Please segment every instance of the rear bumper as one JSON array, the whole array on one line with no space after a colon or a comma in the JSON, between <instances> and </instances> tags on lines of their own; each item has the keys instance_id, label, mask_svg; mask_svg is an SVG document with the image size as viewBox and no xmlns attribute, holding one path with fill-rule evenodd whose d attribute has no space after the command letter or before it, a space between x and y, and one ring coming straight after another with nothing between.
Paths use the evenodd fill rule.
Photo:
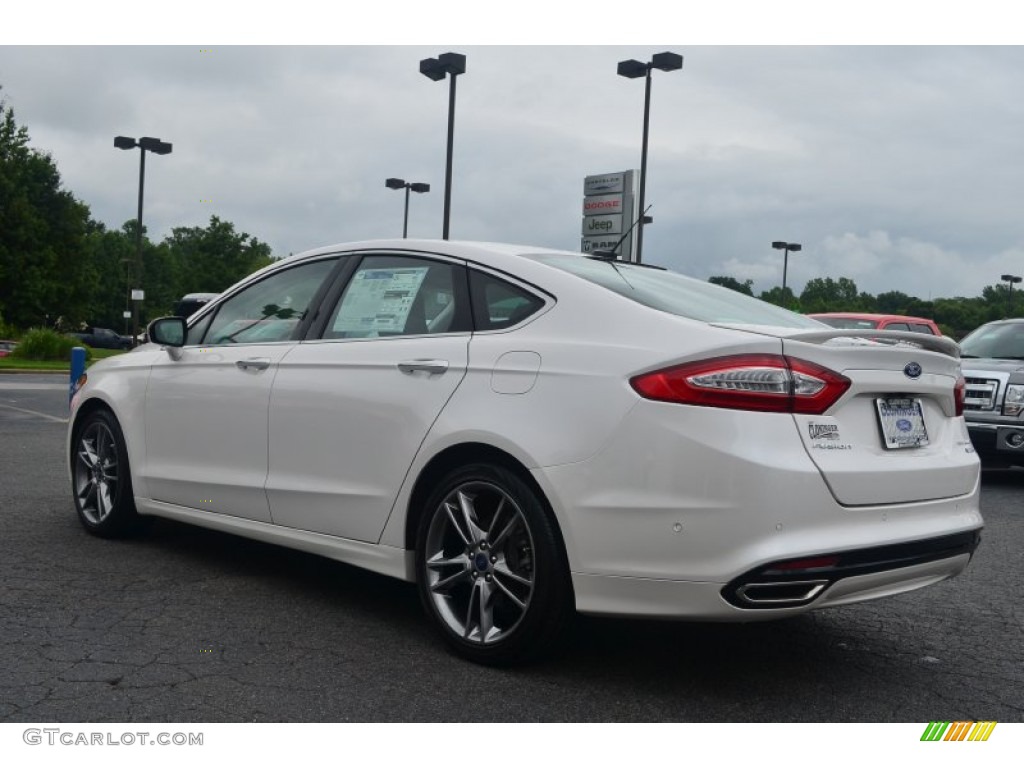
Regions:
<instances>
[{"instance_id":1,"label":"rear bumper","mask_svg":"<svg viewBox=\"0 0 1024 768\"><path fill-rule=\"evenodd\" d=\"M745 413L740 421L724 410L656 408L644 403L600 452L585 462L533 469L533 475L554 509L564 538L579 610L586 613L731 620L766 618L913 589L958 574L968 562L983 522L979 507L980 474L976 459L957 496L929 500L932 473L945 471L940 461L923 461L904 473L904 481L927 500L860 506L841 506L806 451L792 418L781 414ZM830 572L792 573L793 579L809 582L800 599L762 608L728 598L747 585L774 583L760 578L765 567L787 560L816 558L827 554L841 557ZM769 588L746 590L756 599L776 597ZM943 539L964 536L958 544L945 546Z\"/></svg>"},{"instance_id":2,"label":"rear bumper","mask_svg":"<svg viewBox=\"0 0 1024 768\"><path fill-rule=\"evenodd\" d=\"M953 556L916 564L842 577L829 583L809 600L799 605L781 605L742 608L729 602L725 596L735 585L573 574L573 579L578 611L592 615L622 616L726 622L741 622L771 620L797 615L813 610L886 597L928 586L957 575L965 569L971 557L970 553L961 553Z\"/></svg>"},{"instance_id":3,"label":"rear bumper","mask_svg":"<svg viewBox=\"0 0 1024 768\"><path fill-rule=\"evenodd\" d=\"M722 595L727 602L739 608L751 610L762 610L809 605L819 600L834 604L837 595L854 595L862 592L860 588L850 589L851 585L868 584L884 588L891 577L898 576L897 581L903 581L902 575L893 572L919 571L930 573L931 569L916 567L957 560L965 555L968 562L980 540L980 528L952 535L904 543L839 552L825 552L793 560L776 561L751 570L734 579L722 589ZM940 566L937 573L945 573L945 566Z\"/></svg>"}]
</instances>

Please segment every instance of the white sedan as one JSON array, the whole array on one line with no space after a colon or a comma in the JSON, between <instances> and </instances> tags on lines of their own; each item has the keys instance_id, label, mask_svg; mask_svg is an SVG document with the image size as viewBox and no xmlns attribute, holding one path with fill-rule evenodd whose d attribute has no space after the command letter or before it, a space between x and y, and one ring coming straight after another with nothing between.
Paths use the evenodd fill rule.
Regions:
<instances>
[{"instance_id":1,"label":"white sedan","mask_svg":"<svg viewBox=\"0 0 1024 768\"><path fill-rule=\"evenodd\" d=\"M170 518L311 552L417 583L427 613L449 645L470 660L498 664L524 660L554 645L576 613L736 621L776 618L924 587L963 571L980 539L979 466L962 418L964 384L954 342L912 333L838 330L735 292L662 269L547 249L482 243L394 240L325 247L281 261L243 280L188 318L163 318L149 325L151 344L95 364L73 399L67 450L75 505L86 530L101 536L125 535L147 516Z\"/></svg>"}]
</instances>

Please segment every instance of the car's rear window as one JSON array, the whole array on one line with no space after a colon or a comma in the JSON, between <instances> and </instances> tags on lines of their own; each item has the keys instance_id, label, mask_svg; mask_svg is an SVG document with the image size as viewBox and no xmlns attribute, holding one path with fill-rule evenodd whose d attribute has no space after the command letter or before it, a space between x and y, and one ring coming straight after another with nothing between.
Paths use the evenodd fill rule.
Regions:
<instances>
[{"instance_id":1,"label":"car's rear window","mask_svg":"<svg viewBox=\"0 0 1024 768\"><path fill-rule=\"evenodd\" d=\"M530 257L573 274L646 306L683 317L709 322L731 323L813 329L822 327L815 320L729 289L669 271L624 263L614 263L580 256L531 253Z\"/></svg>"}]
</instances>

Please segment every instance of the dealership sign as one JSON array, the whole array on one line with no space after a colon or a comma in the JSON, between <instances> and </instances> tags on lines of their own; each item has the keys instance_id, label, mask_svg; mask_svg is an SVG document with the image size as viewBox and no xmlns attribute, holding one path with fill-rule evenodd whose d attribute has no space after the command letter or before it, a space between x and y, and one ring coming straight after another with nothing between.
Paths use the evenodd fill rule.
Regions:
<instances>
[{"instance_id":1,"label":"dealership sign","mask_svg":"<svg viewBox=\"0 0 1024 768\"><path fill-rule=\"evenodd\" d=\"M623 217L620 215L606 215L604 216L588 216L583 219L583 230L582 234L586 236L595 235L622 234L622 221Z\"/></svg>"},{"instance_id":2,"label":"dealership sign","mask_svg":"<svg viewBox=\"0 0 1024 768\"><path fill-rule=\"evenodd\" d=\"M584 237L582 240L582 253L590 253L600 250L610 250L616 246L620 238L618 236L609 238L591 237Z\"/></svg>"},{"instance_id":3,"label":"dealership sign","mask_svg":"<svg viewBox=\"0 0 1024 768\"><path fill-rule=\"evenodd\" d=\"M620 172L622 173L604 174L593 176L585 177L584 190L584 196L599 195L610 193L620 193L624 191L625 187L625 178L628 172Z\"/></svg>"},{"instance_id":4,"label":"dealership sign","mask_svg":"<svg viewBox=\"0 0 1024 768\"><path fill-rule=\"evenodd\" d=\"M623 208L623 194L614 194L612 195L603 195L589 196L584 198L583 207L583 215L587 216L603 214L617 214L622 212Z\"/></svg>"},{"instance_id":5,"label":"dealership sign","mask_svg":"<svg viewBox=\"0 0 1024 768\"><path fill-rule=\"evenodd\" d=\"M635 247L632 233L625 235L633 222L638 172L627 171L587 176L584 180L584 196L582 205L581 252L588 253L600 250L614 250L618 258L633 261L635 257Z\"/></svg>"}]
</instances>

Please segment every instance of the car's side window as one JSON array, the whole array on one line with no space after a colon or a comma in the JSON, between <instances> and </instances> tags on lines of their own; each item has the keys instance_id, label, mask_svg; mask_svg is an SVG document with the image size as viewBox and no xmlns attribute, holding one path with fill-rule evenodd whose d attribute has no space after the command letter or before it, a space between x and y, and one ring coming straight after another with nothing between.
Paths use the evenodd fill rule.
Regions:
<instances>
[{"instance_id":1,"label":"car's side window","mask_svg":"<svg viewBox=\"0 0 1024 768\"><path fill-rule=\"evenodd\" d=\"M330 316L323 334L324 339L370 338L463 332L469 330L468 308L465 296L463 267L451 263L406 256L367 256L360 262Z\"/></svg>"},{"instance_id":2,"label":"car's side window","mask_svg":"<svg viewBox=\"0 0 1024 768\"><path fill-rule=\"evenodd\" d=\"M503 329L517 324L542 308L544 304L543 300L523 289L495 276L474 270L470 271L470 286L473 303L474 324L477 331Z\"/></svg>"},{"instance_id":3,"label":"car's side window","mask_svg":"<svg viewBox=\"0 0 1024 768\"><path fill-rule=\"evenodd\" d=\"M910 331L910 326L906 323L900 322L894 322L886 325L885 330Z\"/></svg>"},{"instance_id":4,"label":"car's side window","mask_svg":"<svg viewBox=\"0 0 1024 768\"><path fill-rule=\"evenodd\" d=\"M336 259L323 259L278 272L244 289L224 302L218 309L203 338L203 345L220 345L238 343L264 343L291 340L322 283L336 265ZM190 332L189 343L195 343Z\"/></svg>"},{"instance_id":5,"label":"car's side window","mask_svg":"<svg viewBox=\"0 0 1024 768\"><path fill-rule=\"evenodd\" d=\"M911 327L913 331L927 334L934 335L933 331L929 325L921 323L912 323Z\"/></svg>"}]
</instances>

